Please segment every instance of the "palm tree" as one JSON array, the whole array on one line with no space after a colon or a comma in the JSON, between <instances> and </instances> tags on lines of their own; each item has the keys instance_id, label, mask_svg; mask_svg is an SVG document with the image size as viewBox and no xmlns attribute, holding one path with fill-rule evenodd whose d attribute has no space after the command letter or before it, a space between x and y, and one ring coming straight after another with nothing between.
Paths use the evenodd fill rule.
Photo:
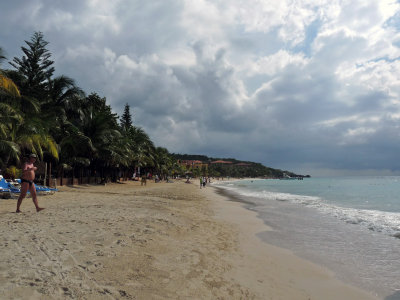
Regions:
<instances>
[{"instance_id":1,"label":"palm tree","mask_svg":"<svg viewBox=\"0 0 400 300\"><path fill-rule=\"evenodd\" d=\"M155 150L155 163L156 171L160 174L161 178L165 177L165 176L169 175L172 168L173 162L172 158L169 153L167 149L162 147L157 147Z\"/></svg>"},{"instance_id":2,"label":"palm tree","mask_svg":"<svg viewBox=\"0 0 400 300\"><path fill-rule=\"evenodd\" d=\"M141 127L132 126L127 133L129 138L132 142L132 151L134 155L133 159L137 168L148 167L154 167L154 159L155 147L149 136L145 132Z\"/></svg>"},{"instance_id":3,"label":"palm tree","mask_svg":"<svg viewBox=\"0 0 400 300\"><path fill-rule=\"evenodd\" d=\"M0 73L0 89L2 89L4 90L11 95L15 97L20 97L20 93L18 88L13 81L4 74L1 71Z\"/></svg>"},{"instance_id":4,"label":"palm tree","mask_svg":"<svg viewBox=\"0 0 400 300\"><path fill-rule=\"evenodd\" d=\"M76 86L74 80L65 76L60 76L53 79L49 79L46 86L47 94L47 98L41 102L41 112L43 117L50 127L50 132L57 142L59 142L66 136L65 127L75 126L72 121L74 119L69 116L80 116L77 118L82 118L81 103L84 96L84 92L80 88Z\"/></svg>"},{"instance_id":5,"label":"palm tree","mask_svg":"<svg viewBox=\"0 0 400 300\"><path fill-rule=\"evenodd\" d=\"M8 92L0 97L0 151L1 163L5 165L12 163L18 163L20 155L26 152L32 152L38 154L42 159L44 151L48 151L53 157L57 158L58 154L57 147L54 141L47 131L46 126L38 115L39 108L35 100L29 97L21 95L13 80L4 75L7 73L1 70L1 79L3 90ZM1 51L0 59L4 60L4 56ZM11 73L17 78L19 78L17 73ZM5 85L4 82L11 82L12 84ZM19 101L14 101L16 97ZM28 110L29 114L24 113Z\"/></svg>"},{"instance_id":6,"label":"palm tree","mask_svg":"<svg viewBox=\"0 0 400 300\"><path fill-rule=\"evenodd\" d=\"M14 82L9 78L6 76L4 72L0 69L0 89L1 89L10 95L14 97L20 97L20 92L18 88ZM4 51L0 46L0 63L6 59L5 54L4 56Z\"/></svg>"},{"instance_id":7,"label":"palm tree","mask_svg":"<svg viewBox=\"0 0 400 300\"><path fill-rule=\"evenodd\" d=\"M95 100L100 100L103 105L91 107L90 103L86 103L85 117L79 127L83 134L89 138L93 146L94 151L91 160L93 166L97 169L101 169L102 177L108 177L113 170L121 165L126 165L129 159L127 157L129 149L122 145L122 135L119 130L119 127L117 123L117 116L111 112L111 108L105 105L105 99L97 98L97 95ZM87 102L94 100L92 95L86 98Z\"/></svg>"},{"instance_id":8,"label":"palm tree","mask_svg":"<svg viewBox=\"0 0 400 300\"><path fill-rule=\"evenodd\" d=\"M74 177L74 168L77 167L81 169L89 167L91 162L90 158L94 151L95 150L92 143L90 139L81 132L76 127L71 124L67 124L63 128L64 136L60 142L60 159L58 167L58 172L61 178L63 176L64 170L72 170L72 174Z\"/></svg>"},{"instance_id":9,"label":"palm tree","mask_svg":"<svg viewBox=\"0 0 400 300\"><path fill-rule=\"evenodd\" d=\"M10 107L5 105L0 105L0 111L3 112L7 109L8 113L6 114L0 113L0 119L1 123L0 128L0 156L3 164L8 165L11 163L18 163L21 155L29 153L37 153L42 159L44 151L46 151L53 157L58 158L58 153L57 146L51 136L47 134L46 130L43 128L41 120L23 117L20 113L15 110L10 109Z\"/></svg>"},{"instance_id":10,"label":"palm tree","mask_svg":"<svg viewBox=\"0 0 400 300\"><path fill-rule=\"evenodd\" d=\"M12 80L6 76L4 71L0 69L0 93L0 101L1 99L0 106L0 165L4 167L10 159L18 162L19 158L20 150L18 146L15 142L9 140L10 125L14 123L19 122L23 119L19 111L14 108L10 103L9 98L20 97L20 93L18 88ZM6 59L3 49L0 46L0 63Z\"/></svg>"}]
</instances>

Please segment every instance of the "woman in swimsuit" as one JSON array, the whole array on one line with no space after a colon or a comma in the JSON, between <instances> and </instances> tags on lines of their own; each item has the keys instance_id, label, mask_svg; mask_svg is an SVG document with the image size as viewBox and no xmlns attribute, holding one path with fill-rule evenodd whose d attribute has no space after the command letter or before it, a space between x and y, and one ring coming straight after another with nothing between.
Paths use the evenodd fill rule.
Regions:
<instances>
[{"instance_id":1,"label":"woman in swimsuit","mask_svg":"<svg viewBox=\"0 0 400 300\"><path fill-rule=\"evenodd\" d=\"M33 154L32 153L29 157L29 161L24 163L22 170L23 172L21 178L21 191L17 204L17 208L16 212L20 214L20 207L24 198L25 198L28 190L29 189L32 199L37 211L38 212L44 209L39 207L37 197L36 190L34 182L35 176L35 172L38 168L33 165L36 160L37 155Z\"/></svg>"}]
</instances>

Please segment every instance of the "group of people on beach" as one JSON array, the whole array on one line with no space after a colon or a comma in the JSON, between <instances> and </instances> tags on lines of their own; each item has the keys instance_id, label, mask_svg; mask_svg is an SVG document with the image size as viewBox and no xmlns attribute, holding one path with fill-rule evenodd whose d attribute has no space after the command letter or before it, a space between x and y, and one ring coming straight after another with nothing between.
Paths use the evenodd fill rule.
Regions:
<instances>
[{"instance_id":1,"label":"group of people on beach","mask_svg":"<svg viewBox=\"0 0 400 300\"><path fill-rule=\"evenodd\" d=\"M146 186L147 182L147 179L151 179L150 180L153 178L153 174L149 173L150 172L144 173L141 176L139 175L135 172L132 177L132 180L136 181L140 180L141 184L141 186ZM163 179L163 177L157 174L155 175L154 176L154 182L157 183L161 182ZM173 182L171 181L170 181L168 176L165 176L164 178L166 182Z\"/></svg>"},{"instance_id":2,"label":"group of people on beach","mask_svg":"<svg viewBox=\"0 0 400 300\"><path fill-rule=\"evenodd\" d=\"M208 180L208 183L211 183L211 179L209 176L208 178L200 176L200 189L203 188L205 188L207 183Z\"/></svg>"}]
</instances>

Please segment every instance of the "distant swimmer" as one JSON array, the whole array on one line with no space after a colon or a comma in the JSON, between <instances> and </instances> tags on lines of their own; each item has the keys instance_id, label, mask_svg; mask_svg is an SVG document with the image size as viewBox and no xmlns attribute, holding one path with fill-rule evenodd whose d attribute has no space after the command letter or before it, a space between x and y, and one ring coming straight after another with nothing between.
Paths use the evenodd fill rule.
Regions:
<instances>
[{"instance_id":1,"label":"distant swimmer","mask_svg":"<svg viewBox=\"0 0 400 300\"><path fill-rule=\"evenodd\" d=\"M23 168L22 166L21 186L21 190L20 195L17 202L17 207L16 212L20 214L20 207L24 198L25 198L28 190L29 189L34 204L36 208L37 213L38 212L44 209L44 208L39 207L37 198L36 189L34 182L35 176L35 172L38 168L34 166L37 156L35 154L31 154L28 161L24 163Z\"/></svg>"}]
</instances>

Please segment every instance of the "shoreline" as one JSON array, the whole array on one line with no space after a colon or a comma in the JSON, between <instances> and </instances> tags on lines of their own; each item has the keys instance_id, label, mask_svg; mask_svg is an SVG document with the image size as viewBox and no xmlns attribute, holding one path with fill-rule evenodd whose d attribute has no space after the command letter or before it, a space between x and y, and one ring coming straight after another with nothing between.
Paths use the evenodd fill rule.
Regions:
<instances>
[{"instance_id":1,"label":"shoreline","mask_svg":"<svg viewBox=\"0 0 400 300\"><path fill-rule=\"evenodd\" d=\"M248 209L244 207L247 203L227 193L223 189L213 186L214 191L218 202L213 203L218 217L238 227L240 238L239 242L242 253L240 257L242 261L234 275L258 294L258 299L267 299L272 294L283 299L363 299L380 299L375 296L354 286L345 283L336 278L334 273L328 269L298 256L288 249L280 248L261 240L256 234L273 230L257 216L257 212ZM264 284L268 285L266 290Z\"/></svg>"},{"instance_id":2,"label":"shoreline","mask_svg":"<svg viewBox=\"0 0 400 300\"><path fill-rule=\"evenodd\" d=\"M21 214L14 213L17 200L0 200L0 235L4 242L0 247L2 258L0 265L0 298L11 299L63 299L67 298L106 299L377 299L370 295L336 280L331 272L297 257L288 251L262 242L255 234L268 229L255 213L216 193L215 187L200 189L196 180L189 184L179 181L172 183L156 183L148 181L147 187L142 187L139 182L93 186L62 187L55 195L39 197L39 204L47 209L37 214L30 198L23 201Z\"/></svg>"},{"instance_id":3,"label":"shoreline","mask_svg":"<svg viewBox=\"0 0 400 300\"><path fill-rule=\"evenodd\" d=\"M391 300L400 299L399 283L397 279L399 274L399 263L398 240L384 231L378 230L387 218L379 218L370 227L368 221L368 210L362 211L362 215L355 222L350 218L344 218L340 216L357 216L360 212L355 209L345 209L345 201L333 204L318 197L312 197L319 192L318 187L319 181L309 182L305 185L282 185L278 182L263 183L251 185L250 181L221 185L216 185L230 200L243 203L242 207L253 212L265 225L273 227L273 231L263 231L257 234L258 238L266 243L285 249L289 249L294 255L330 270L338 280L358 288L380 299ZM350 186L349 181L342 182L334 181L332 186ZM355 180L354 186L365 185L369 182L361 178L360 184ZM396 225L398 219L394 219L385 226ZM371 212L375 215L385 215L384 208L382 213ZM389 183L398 181L390 179ZM387 181L383 180L383 187ZM300 194L296 194L297 187ZM392 227L395 232L397 227ZM370 186L375 189L374 185Z\"/></svg>"}]
</instances>

